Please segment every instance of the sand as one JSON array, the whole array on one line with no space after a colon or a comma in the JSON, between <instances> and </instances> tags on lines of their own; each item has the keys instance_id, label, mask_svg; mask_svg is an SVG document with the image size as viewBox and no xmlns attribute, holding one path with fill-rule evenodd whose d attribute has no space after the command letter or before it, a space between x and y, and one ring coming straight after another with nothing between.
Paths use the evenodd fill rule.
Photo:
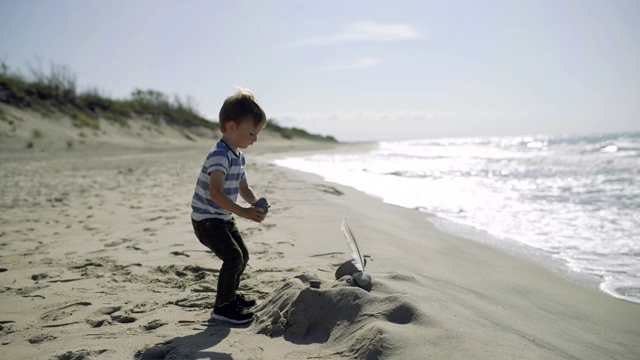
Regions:
<instances>
[{"instance_id":1,"label":"sand","mask_svg":"<svg viewBox=\"0 0 640 360\"><path fill-rule=\"evenodd\" d=\"M640 307L570 281L548 268L479 243L439 231L426 220L430 214L389 205L350 188L326 182L316 176L281 168L270 163L272 159L294 153L346 150L353 146L334 146L299 140L263 139L247 151L249 180L258 194L267 198L273 206L263 224L237 219L252 256L239 291L258 300L255 322L240 327L208 320L215 295L216 278L221 262L194 237L189 218L191 193L203 159L214 140L187 145L178 141L170 146L89 146L3 150L0 154L0 304L0 340L3 359L511 359L637 359L640 355ZM368 260L366 271L374 277L371 292L353 286L347 278L335 280L334 270L350 256L340 229L342 218L347 218ZM321 289L309 288L309 279L321 279Z\"/></svg>"}]
</instances>

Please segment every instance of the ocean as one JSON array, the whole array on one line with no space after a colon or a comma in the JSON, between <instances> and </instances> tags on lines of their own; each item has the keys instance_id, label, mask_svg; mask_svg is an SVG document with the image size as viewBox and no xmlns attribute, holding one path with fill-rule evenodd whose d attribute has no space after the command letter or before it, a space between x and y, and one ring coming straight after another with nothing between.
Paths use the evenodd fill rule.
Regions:
<instances>
[{"instance_id":1,"label":"ocean","mask_svg":"<svg viewBox=\"0 0 640 360\"><path fill-rule=\"evenodd\" d=\"M366 151L316 155L275 160L277 165L317 174L329 181L353 187L391 204L427 212L438 216L430 220L443 231L452 232L510 250L550 265L571 278L596 284L601 290L620 299L640 303L640 133L624 133L581 136L525 136L452 138L378 142L376 146Z\"/></svg>"}]
</instances>

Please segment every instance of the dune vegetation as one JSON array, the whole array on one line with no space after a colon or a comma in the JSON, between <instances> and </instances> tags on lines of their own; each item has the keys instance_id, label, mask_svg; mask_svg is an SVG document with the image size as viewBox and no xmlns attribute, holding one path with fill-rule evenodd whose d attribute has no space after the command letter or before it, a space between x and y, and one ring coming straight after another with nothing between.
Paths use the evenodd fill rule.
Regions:
<instances>
[{"instance_id":1,"label":"dune vegetation","mask_svg":"<svg viewBox=\"0 0 640 360\"><path fill-rule=\"evenodd\" d=\"M54 111L64 114L71 118L74 126L78 128L99 129L99 118L127 127L130 120L141 118L156 124L160 122L186 130L197 128L218 130L218 123L203 117L198 111L193 98L189 96L168 95L156 90L148 89L134 89L127 99L114 99L95 87L79 90L75 73L65 65L50 64L48 71L43 70L43 66L29 66L27 74L10 68L3 61L0 65L0 102L18 108L32 110L45 114ZM268 119L267 131L277 134L286 139L301 138L313 140L336 142L335 137L315 135L298 128L282 127L275 119ZM6 116L0 107L0 120L6 120Z\"/></svg>"}]
</instances>

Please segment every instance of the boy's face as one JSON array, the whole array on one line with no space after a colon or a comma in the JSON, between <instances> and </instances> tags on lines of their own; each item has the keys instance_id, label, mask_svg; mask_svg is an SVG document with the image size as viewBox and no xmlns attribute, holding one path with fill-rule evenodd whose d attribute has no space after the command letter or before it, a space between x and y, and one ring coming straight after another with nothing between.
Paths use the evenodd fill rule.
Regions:
<instances>
[{"instance_id":1,"label":"boy's face","mask_svg":"<svg viewBox=\"0 0 640 360\"><path fill-rule=\"evenodd\" d=\"M235 144L233 144L239 148L244 149L251 145L257 141L259 132L262 130L263 126L256 126L252 120L248 119L238 122L234 121L232 126L229 127L229 135L232 137Z\"/></svg>"}]
</instances>

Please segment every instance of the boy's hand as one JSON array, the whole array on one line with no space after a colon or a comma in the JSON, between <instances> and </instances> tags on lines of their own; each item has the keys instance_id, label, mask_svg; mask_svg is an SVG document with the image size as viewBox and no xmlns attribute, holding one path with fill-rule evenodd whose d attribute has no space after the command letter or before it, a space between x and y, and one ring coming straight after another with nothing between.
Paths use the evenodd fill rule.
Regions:
<instances>
[{"instance_id":1,"label":"boy's hand","mask_svg":"<svg viewBox=\"0 0 640 360\"><path fill-rule=\"evenodd\" d=\"M260 199L253 203L252 202L252 206L257 207L261 209L266 216L270 207L270 206L268 202L265 198L260 198Z\"/></svg>"},{"instance_id":2,"label":"boy's hand","mask_svg":"<svg viewBox=\"0 0 640 360\"><path fill-rule=\"evenodd\" d=\"M249 206L251 207L244 208L242 213L241 216L247 219L260 223L265 219L266 215L263 211L263 210L259 208L254 206Z\"/></svg>"}]
</instances>

